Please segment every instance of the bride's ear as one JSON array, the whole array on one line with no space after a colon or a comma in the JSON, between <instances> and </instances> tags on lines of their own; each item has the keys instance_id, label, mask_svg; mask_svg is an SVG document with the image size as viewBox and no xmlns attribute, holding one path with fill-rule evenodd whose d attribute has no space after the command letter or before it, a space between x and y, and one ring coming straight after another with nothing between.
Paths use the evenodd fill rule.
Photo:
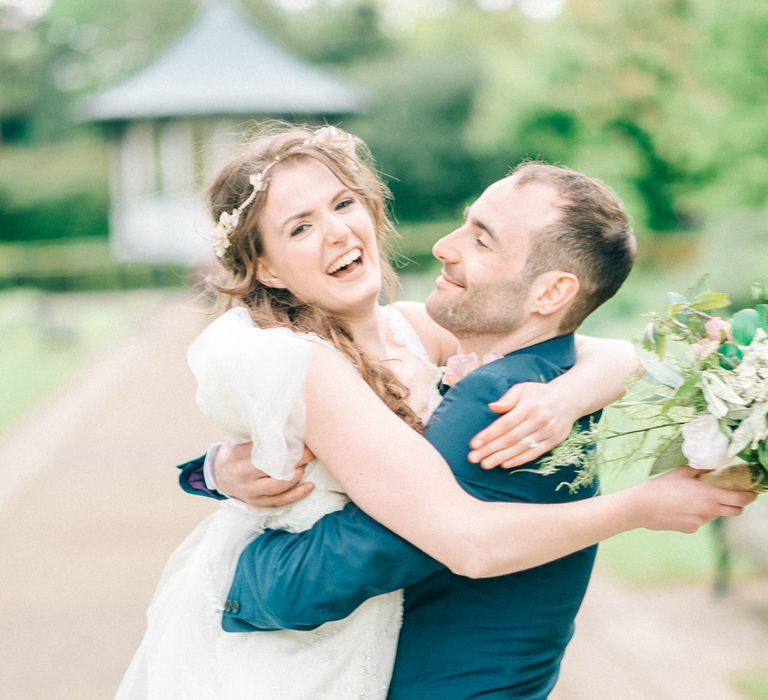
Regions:
<instances>
[{"instance_id":1,"label":"bride's ear","mask_svg":"<svg viewBox=\"0 0 768 700\"><path fill-rule=\"evenodd\" d=\"M280 280L279 276L275 274L267 263L263 258L259 258L257 262L256 278L261 284L271 288L285 289L286 285Z\"/></svg>"}]
</instances>

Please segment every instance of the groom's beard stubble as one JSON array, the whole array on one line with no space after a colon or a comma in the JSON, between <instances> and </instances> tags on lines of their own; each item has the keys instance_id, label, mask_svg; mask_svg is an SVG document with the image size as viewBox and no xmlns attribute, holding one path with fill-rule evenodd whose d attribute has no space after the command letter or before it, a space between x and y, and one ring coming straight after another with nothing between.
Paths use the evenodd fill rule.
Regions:
<instances>
[{"instance_id":1,"label":"groom's beard stubble","mask_svg":"<svg viewBox=\"0 0 768 700\"><path fill-rule=\"evenodd\" d=\"M506 335L519 329L525 322L524 306L530 286L529 280L517 280L511 282L474 285L451 296L441 295L439 291L433 291L426 301L427 311L434 321L458 337L489 335Z\"/></svg>"}]
</instances>

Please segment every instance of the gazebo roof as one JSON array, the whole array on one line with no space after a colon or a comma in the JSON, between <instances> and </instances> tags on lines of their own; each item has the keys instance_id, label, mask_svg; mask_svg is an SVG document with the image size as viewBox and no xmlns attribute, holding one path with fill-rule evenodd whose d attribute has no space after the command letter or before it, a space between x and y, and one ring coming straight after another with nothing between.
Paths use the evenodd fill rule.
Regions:
<instances>
[{"instance_id":1,"label":"gazebo roof","mask_svg":"<svg viewBox=\"0 0 768 700\"><path fill-rule=\"evenodd\" d=\"M202 115L311 114L338 114L358 112L362 107L362 98L358 92L323 70L289 53L252 25L249 19L233 4L217 3L209 6L198 15L185 34L150 64L129 78L85 100L83 104L84 115L92 121L120 121L137 119Z\"/></svg>"}]
</instances>

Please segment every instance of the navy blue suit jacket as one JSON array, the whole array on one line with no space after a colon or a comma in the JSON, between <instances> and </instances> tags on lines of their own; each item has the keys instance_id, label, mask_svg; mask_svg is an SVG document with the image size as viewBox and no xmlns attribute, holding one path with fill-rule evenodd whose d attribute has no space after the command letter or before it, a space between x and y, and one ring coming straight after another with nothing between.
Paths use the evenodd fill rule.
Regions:
<instances>
[{"instance_id":1,"label":"navy blue suit jacket","mask_svg":"<svg viewBox=\"0 0 768 700\"><path fill-rule=\"evenodd\" d=\"M573 621L585 593L597 548L591 547L548 564L511 575L476 580L458 576L363 513L351 503L342 510L325 516L311 530L301 533L269 531L249 544L240 557L223 620L224 629L233 632L284 629L308 630L329 621L344 618L369 597L405 587L404 617L390 692L391 699L421 700L455 698L517 698L544 700L555 685L562 656L572 634ZM572 334L516 351L471 373L448 392L425 431L425 437L442 453L462 487L480 500L544 503L561 502L588 497L596 492L596 486L573 495L557 486L574 475L569 469L550 477L513 470L484 470L467 461L468 441L497 417L487 406L517 382L549 381L571 367L576 358ZM183 466L187 475L199 468L199 461ZM510 538L527 536L523 531L507 533Z\"/></svg>"}]
</instances>

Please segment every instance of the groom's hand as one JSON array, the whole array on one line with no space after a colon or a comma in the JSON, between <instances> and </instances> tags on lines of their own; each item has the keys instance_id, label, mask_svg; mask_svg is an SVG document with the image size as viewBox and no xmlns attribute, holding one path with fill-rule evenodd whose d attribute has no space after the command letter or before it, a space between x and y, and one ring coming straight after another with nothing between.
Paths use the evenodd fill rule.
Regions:
<instances>
[{"instance_id":1,"label":"groom's hand","mask_svg":"<svg viewBox=\"0 0 768 700\"><path fill-rule=\"evenodd\" d=\"M218 491L226 496L240 500L257 507L275 507L284 506L300 500L309 494L314 487L311 482L299 483L304 476L304 466L315 458L306 447L298 464L293 478L289 480L278 480L270 477L252 464L250 458L252 443L237 444L222 443L214 461L213 469Z\"/></svg>"}]
</instances>

